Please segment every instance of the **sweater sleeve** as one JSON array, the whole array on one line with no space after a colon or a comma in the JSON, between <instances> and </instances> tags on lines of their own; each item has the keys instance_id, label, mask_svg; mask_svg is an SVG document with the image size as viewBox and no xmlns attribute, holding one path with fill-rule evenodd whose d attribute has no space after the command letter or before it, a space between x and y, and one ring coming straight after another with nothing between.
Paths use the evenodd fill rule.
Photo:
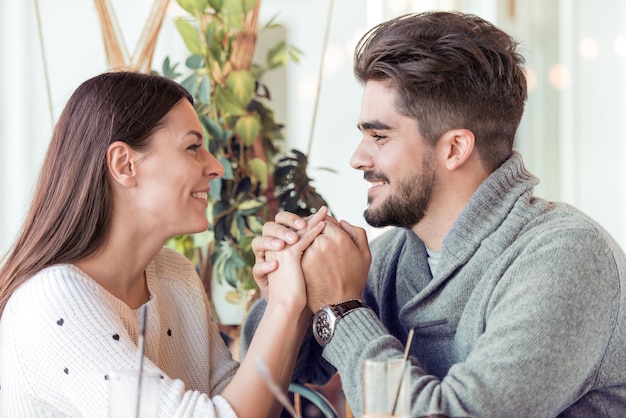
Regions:
<instances>
[{"instance_id":1,"label":"sweater sleeve","mask_svg":"<svg viewBox=\"0 0 626 418\"><path fill-rule=\"evenodd\" d=\"M128 336L121 321L100 292L97 285L64 266L55 266L39 273L27 281L13 294L2 315L0 331L2 335L0 353L2 360L0 405L0 416L32 416L49 415L106 417L108 408L108 392L107 373L112 370L136 368L138 363L137 347ZM164 376L161 380L159 409L162 416L200 417L235 417L234 411L222 397L186 390L182 381L168 378L150 359L145 360L146 369L160 372Z\"/></svg>"},{"instance_id":2,"label":"sweater sleeve","mask_svg":"<svg viewBox=\"0 0 626 418\"><path fill-rule=\"evenodd\" d=\"M588 231L564 231L538 237L516 251L502 256L499 265L508 267L487 277L475 288L476 300L470 299L467 305L475 308L472 314L483 319L476 341L466 341L469 351L466 357L455 363L441 379L427 373L412 359L412 417L438 413L447 416L513 417L522 416L556 416L579 399L596 381L615 327L620 306L620 286L618 269L611 249L605 240ZM361 364L364 359L398 357L402 355L402 342L390 335L372 311L362 309L350 314L338 323L335 336L324 350L323 355L340 373L347 399L356 415L360 415L362 400ZM413 345L412 352L417 354L421 347Z\"/></svg>"}]
</instances>

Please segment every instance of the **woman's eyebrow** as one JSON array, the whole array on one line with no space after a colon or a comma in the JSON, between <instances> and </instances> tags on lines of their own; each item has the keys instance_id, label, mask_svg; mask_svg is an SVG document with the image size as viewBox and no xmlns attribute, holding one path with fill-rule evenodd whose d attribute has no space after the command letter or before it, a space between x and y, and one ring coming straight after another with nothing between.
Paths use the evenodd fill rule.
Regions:
<instances>
[{"instance_id":1,"label":"woman's eyebrow","mask_svg":"<svg viewBox=\"0 0 626 418\"><path fill-rule=\"evenodd\" d=\"M199 140L203 140L203 136L204 137L202 133L196 130L191 130L187 132L180 138L182 139L189 135L191 135L196 136Z\"/></svg>"}]
</instances>

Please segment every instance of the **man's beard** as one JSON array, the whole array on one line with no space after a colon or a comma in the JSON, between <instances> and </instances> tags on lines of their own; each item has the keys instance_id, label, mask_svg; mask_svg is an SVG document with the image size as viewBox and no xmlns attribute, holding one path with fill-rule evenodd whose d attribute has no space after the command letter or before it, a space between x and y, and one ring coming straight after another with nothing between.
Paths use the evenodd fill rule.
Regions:
<instances>
[{"instance_id":1,"label":"man's beard","mask_svg":"<svg viewBox=\"0 0 626 418\"><path fill-rule=\"evenodd\" d=\"M422 171L418 176L408 179L401 180L399 184L398 191L392 194L376 209L369 207L364 211L364 217L367 223L374 227L395 226L401 227L409 229L422 220L432 196L436 178L432 155L424 157L422 161Z\"/></svg>"}]
</instances>

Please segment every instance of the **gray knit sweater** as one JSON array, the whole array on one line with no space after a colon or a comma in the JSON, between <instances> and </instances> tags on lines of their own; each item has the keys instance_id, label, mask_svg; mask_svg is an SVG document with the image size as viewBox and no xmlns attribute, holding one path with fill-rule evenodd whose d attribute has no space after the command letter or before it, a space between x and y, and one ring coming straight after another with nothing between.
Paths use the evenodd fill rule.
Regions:
<instances>
[{"instance_id":1,"label":"gray knit sweater","mask_svg":"<svg viewBox=\"0 0 626 418\"><path fill-rule=\"evenodd\" d=\"M410 328L416 329L412 347L412 417L437 413L455 417L626 417L626 257L614 240L596 223L572 207L535 198L531 193L538 180L525 170L520 155L515 153L479 187L445 239L435 277L431 275L423 242L412 231L395 228L371 242L373 259L363 300L374 310L360 309L340 320L334 337L321 354L314 341L304 341L296 379L320 382L338 369L347 399L355 415L360 417L362 404L361 363L365 358L400 357ZM260 303L249 318L252 323L262 307ZM446 323L433 326L422 326L438 319ZM251 323L246 325L246 333L252 333Z\"/></svg>"}]
</instances>

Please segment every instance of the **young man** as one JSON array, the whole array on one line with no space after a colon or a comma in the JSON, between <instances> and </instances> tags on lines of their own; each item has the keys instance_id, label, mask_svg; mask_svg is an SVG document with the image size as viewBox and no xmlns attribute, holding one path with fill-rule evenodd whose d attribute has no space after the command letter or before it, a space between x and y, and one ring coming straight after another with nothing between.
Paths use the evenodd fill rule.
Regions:
<instances>
[{"instance_id":1,"label":"young man","mask_svg":"<svg viewBox=\"0 0 626 418\"><path fill-rule=\"evenodd\" d=\"M311 340L303 344L294 379L321 383L337 369L354 416L361 416L362 401L361 366L363 359L401 357L410 328L416 332L411 346L412 416L436 415L489 417L622 416L626 410L626 256L612 238L596 223L569 205L545 201L532 195L537 179L525 169L520 155L512 147L527 95L523 58L516 52L517 43L508 35L477 16L444 12L403 16L376 26L358 43L353 69L364 90L359 126L363 136L350 162L371 184L365 218L373 226L396 226L371 243L371 258L363 230L328 218L325 230L304 253L302 263L307 289L308 307L314 314ZM277 267L273 251L293 243L306 227L294 214L280 213L253 243L258 262L254 273L262 290L267 284L266 274ZM261 304L252 311L245 332L250 333Z\"/></svg>"}]
</instances>

